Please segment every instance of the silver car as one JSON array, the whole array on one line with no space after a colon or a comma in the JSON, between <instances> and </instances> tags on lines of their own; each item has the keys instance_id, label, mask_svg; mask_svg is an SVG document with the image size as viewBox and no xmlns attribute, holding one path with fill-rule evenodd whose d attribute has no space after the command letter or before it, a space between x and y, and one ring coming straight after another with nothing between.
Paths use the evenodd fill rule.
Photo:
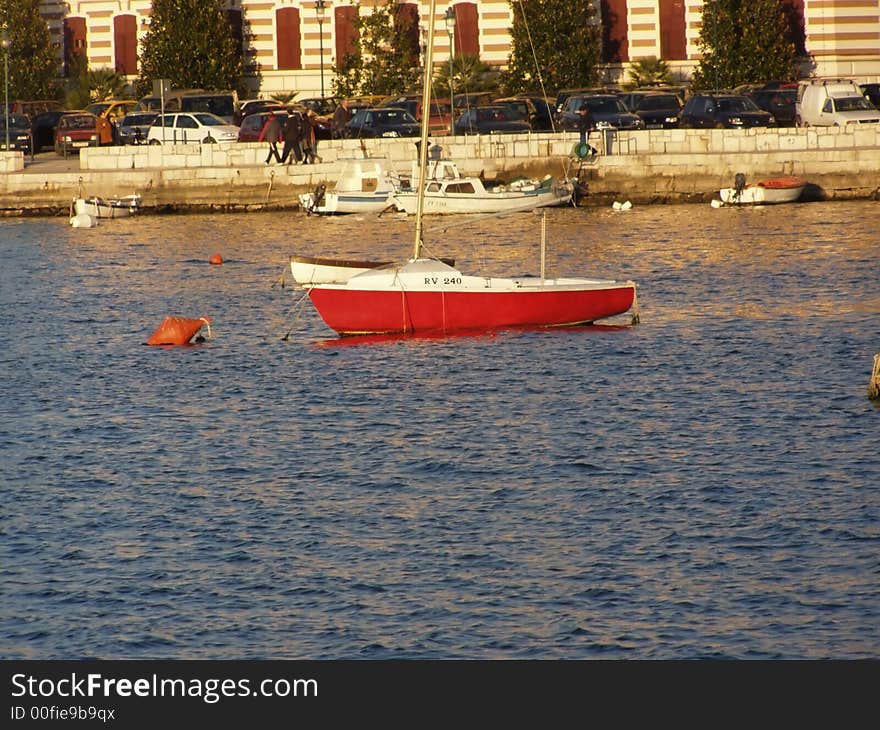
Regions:
<instances>
[{"instance_id":1,"label":"silver car","mask_svg":"<svg viewBox=\"0 0 880 730\"><path fill-rule=\"evenodd\" d=\"M139 111L128 114L119 121L117 130L120 144L146 144L149 128L159 115L157 112L145 112Z\"/></svg>"},{"instance_id":2,"label":"silver car","mask_svg":"<svg viewBox=\"0 0 880 730\"><path fill-rule=\"evenodd\" d=\"M205 112L196 113L171 113L163 115L159 115L149 128L147 139L149 144L228 143L235 142L238 138L239 128L226 122L221 118L213 114Z\"/></svg>"}]
</instances>

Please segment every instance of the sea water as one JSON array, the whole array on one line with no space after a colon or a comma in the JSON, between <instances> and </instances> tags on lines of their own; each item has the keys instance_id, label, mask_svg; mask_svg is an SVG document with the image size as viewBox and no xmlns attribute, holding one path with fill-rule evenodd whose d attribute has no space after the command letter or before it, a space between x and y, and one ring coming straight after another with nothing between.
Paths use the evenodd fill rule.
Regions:
<instances>
[{"instance_id":1,"label":"sea water","mask_svg":"<svg viewBox=\"0 0 880 730\"><path fill-rule=\"evenodd\" d=\"M546 273L636 280L641 324L624 315L595 327L458 337L340 339L325 326L285 269L291 253L368 258L406 257L413 247L413 220L399 215L322 218L293 213L135 217L72 230L66 218L0 221L0 417L0 615L4 658L457 658L478 659L877 658L880 654L880 524L878 520L880 406L866 397L874 353L880 352L880 244L876 236L877 202L861 201L737 209L701 205L552 210L547 213ZM540 217L530 213L500 219L426 218L427 251L455 259L465 272L510 275L540 271ZM167 315L212 318L211 337L203 344L169 349L142 344Z\"/></svg>"}]
</instances>

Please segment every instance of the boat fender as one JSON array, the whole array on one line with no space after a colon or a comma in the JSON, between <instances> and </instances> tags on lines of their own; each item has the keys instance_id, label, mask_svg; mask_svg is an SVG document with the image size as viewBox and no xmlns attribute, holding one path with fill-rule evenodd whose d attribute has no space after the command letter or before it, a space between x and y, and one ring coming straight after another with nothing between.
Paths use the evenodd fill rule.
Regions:
<instances>
[{"instance_id":1,"label":"boat fender","mask_svg":"<svg viewBox=\"0 0 880 730\"><path fill-rule=\"evenodd\" d=\"M147 345L187 345L205 324L210 337L210 327L211 321L210 317L204 316L199 319L167 316L146 342ZM196 340L201 342L205 339L201 337Z\"/></svg>"},{"instance_id":2,"label":"boat fender","mask_svg":"<svg viewBox=\"0 0 880 730\"><path fill-rule=\"evenodd\" d=\"M98 222L97 218L86 213L80 213L70 217L70 223L73 228L91 228L97 226Z\"/></svg>"}]
</instances>

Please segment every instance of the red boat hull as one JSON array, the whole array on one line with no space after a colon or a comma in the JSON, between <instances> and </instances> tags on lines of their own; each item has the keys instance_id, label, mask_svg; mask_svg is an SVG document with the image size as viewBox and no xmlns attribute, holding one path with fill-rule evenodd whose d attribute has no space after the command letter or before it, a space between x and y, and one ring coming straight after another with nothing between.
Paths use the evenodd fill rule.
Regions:
<instances>
[{"instance_id":1,"label":"red boat hull","mask_svg":"<svg viewBox=\"0 0 880 730\"><path fill-rule=\"evenodd\" d=\"M448 332L464 330L489 330L519 327L563 326L587 323L626 312L634 304L635 286L628 283L609 288L520 291L429 291L373 290L334 288L314 288L310 290L311 300L326 324L340 334L408 333L413 332Z\"/></svg>"}]
</instances>

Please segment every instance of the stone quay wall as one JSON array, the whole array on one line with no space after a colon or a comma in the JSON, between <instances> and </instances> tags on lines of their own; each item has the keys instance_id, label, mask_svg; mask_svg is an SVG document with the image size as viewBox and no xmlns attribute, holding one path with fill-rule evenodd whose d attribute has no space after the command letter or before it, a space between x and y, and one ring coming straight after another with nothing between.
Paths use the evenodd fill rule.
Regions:
<instances>
[{"instance_id":1,"label":"stone quay wall","mask_svg":"<svg viewBox=\"0 0 880 730\"><path fill-rule=\"evenodd\" d=\"M550 175L580 178L585 193L579 205L604 205L615 199L646 203L706 202L717 197L719 188L732 186L735 174L742 171L750 181L783 175L796 175L806 180L813 199L880 199L880 125L851 125L845 128L796 128L733 130L658 130L593 132L589 142L601 152L594 159L580 160L572 156L577 133L434 137L431 144L440 148L441 155L455 160L463 174L482 174L486 179ZM152 145L82 149L77 166L69 160L66 172L53 171L52 165L32 164L19 152L0 152L0 215L50 215L68 212L73 197L142 194L145 209L177 211L196 210L267 210L298 208L298 195L325 183L330 189L339 170L339 159L366 154L385 157L391 170L410 174L418 151L412 139L320 141L318 152L321 162L314 165L267 165L265 143L235 143L227 145Z\"/></svg>"}]
</instances>

